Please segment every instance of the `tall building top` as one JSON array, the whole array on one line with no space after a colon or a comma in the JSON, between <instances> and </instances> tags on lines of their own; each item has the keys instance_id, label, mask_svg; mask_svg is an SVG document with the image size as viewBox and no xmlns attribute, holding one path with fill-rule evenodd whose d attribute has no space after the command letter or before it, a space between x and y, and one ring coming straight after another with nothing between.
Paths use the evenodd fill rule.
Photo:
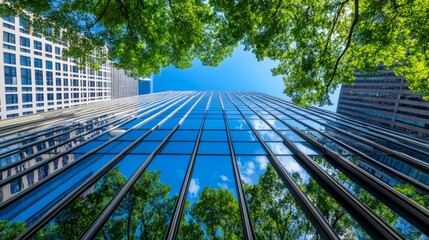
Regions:
<instances>
[{"instance_id":1,"label":"tall building top","mask_svg":"<svg viewBox=\"0 0 429 240\"><path fill-rule=\"evenodd\" d=\"M200 239L209 238L242 239L290 238L297 239L318 238L331 239L348 238L377 239L424 238L429 235L427 226L429 215L429 143L421 140L315 108L302 109L284 100L255 92L188 92L166 92L90 104L84 106L0 121L0 142L1 190L0 217L10 236L25 239L33 235L42 238L93 238L99 235L108 238Z\"/></svg>"}]
</instances>

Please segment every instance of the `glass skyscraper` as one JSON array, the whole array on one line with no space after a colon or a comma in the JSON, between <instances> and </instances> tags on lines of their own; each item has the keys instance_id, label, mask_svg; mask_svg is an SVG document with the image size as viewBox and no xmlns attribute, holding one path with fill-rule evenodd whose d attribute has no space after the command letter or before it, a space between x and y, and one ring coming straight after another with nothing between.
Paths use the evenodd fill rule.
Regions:
<instances>
[{"instance_id":1,"label":"glass skyscraper","mask_svg":"<svg viewBox=\"0 0 429 240\"><path fill-rule=\"evenodd\" d=\"M426 239L429 234L429 143L403 134L342 117L334 113L315 108L302 109L282 99L255 92L165 92L93 104L0 121L0 195L0 232L4 238L65 239L88 238L111 239L339 239Z\"/></svg>"}]
</instances>

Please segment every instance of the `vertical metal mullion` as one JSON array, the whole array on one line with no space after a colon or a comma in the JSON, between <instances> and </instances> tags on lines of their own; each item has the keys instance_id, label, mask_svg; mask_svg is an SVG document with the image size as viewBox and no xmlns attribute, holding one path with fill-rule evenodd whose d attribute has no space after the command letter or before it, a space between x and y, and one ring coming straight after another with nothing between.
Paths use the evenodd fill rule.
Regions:
<instances>
[{"instance_id":1,"label":"vertical metal mullion","mask_svg":"<svg viewBox=\"0 0 429 240\"><path fill-rule=\"evenodd\" d=\"M325 219L304 194L299 187L292 178L285 170L270 149L259 135L256 130L230 97L227 93L226 95L234 106L239 110L240 114L249 126L256 136L266 152L267 151L270 162L282 180L297 203L301 208L322 238L331 240L340 238L337 235L326 221Z\"/></svg>"},{"instance_id":2,"label":"vertical metal mullion","mask_svg":"<svg viewBox=\"0 0 429 240\"><path fill-rule=\"evenodd\" d=\"M56 155L52 158L49 158L44 160L38 164L16 174L15 175L0 181L0 188L7 184L18 178L24 176L28 172L37 168L44 163L52 161L60 157L69 153L80 146L79 145L68 150ZM74 161L53 174L43 179L35 184L31 186L31 189L35 188L36 184L40 184L41 182L45 182L57 174L69 168L79 161ZM83 155L80 159L82 159L87 156L95 152L108 144L121 136L121 135L95 148ZM14 197L7 200L1 203L0 204L1 209L6 205L10 203L11 199L15 199L18 197L14 195ZM162 105L165 105L175 100L177 103L179 97L176 97L169 101L168 101ZM146 122L164 111L155 114L149 118L141 122ZM34 155L33 154L33 158L39 156L44 152L41 152ZM29 188L20 192L19 194L23 195L24 191L28 191ZM119 126L117 126L109 130L109 131L113 130ZM164 110L170 108L172 105L164 109L163 109ZM122 135L127 133L127 131L122 134ZM151 112L150 110L145 113ZM182 98L183 96L178 95ZM129 129L129 132L131 130L133 129Z\"/></svg>"},{"instance_id":3,"label":"vertical metal mullion","mask_svg":"<svg viewBox=\"0 0 429 240\"><path fill-rule=\"evenodd\" d=\"M16 137L17 138L9 139L4 141L0 144L0 148L2 148L10 145L19 143L26 140L42 136L56 131L57 130L49 130L49 132L47 132L43 130L40 130L35 132L31 133L31 136L25 136L24 138L20 138ZM50 139L54 138L63 134L68 133L75 130L83 128L88 125L83 126L75 127L69 130L58 133L55 135L27 144L16 149L20 149L24 147L34 145L39 142ZM133 110L129 110L123 111L125 112L129 112L131 113L125 114L126 116L131 115L135 112L130 112L142 107L143 106L149 106L159 101L160 100L157 101L150 101L146 103L136 102L138 103L130 103L126 105L134 105ZM118 105L114 107L116 108L110 108L109 107L108 112L104 112L101 114L108 114L114 112L118 109L122 109L124 107L119 105ZM73 125L79 125L80 123L73 119ZM4 156L4 154L0 154L0 158ZM93 115L93 113L89 112L88 115ZM121 113L117 113L114 115L118 115L123 112L119 112ZM96 118L100 117L100 115L93 117ZM111 118L114 116L110 117ZM104 118L103 121L105 120Z\"/></svg>"},{"instance_id":4,"label":"vertical metal mullion","mask_svg":"<svg viewBox=\"0 0 429 240\"><path fill-rule=\"evenodd\" d=\"M195 163L195 161L202 134L203 129L207 114L210 104L213 93L211 91L209 99L207 102L205 112L200 126L195 145L194 146L190 161L188 165L180 192L174 208L173 214L166 234L165 239L170 240L176 239L180 224L180 219L183 212L184 206L186 201L186 197L190 183Z\"/></svg>"},{"instance_id":5,"label":"vertical metal mullion","mask_svg":"<svg viewBox=\"0 0 429 240\"><path fill-rule=\"evenodd\" d=\"M395 142L390 138L386 138L382 136L374 134L370 131L366 131L365 133L371 136L378 138L382 138L387 141L409 149L424 155L429 155L428 152L418 149L399 142ZM405 155L395 150L389 149L379 144L365 139L360 137L360 141L365 140L369 142L376 147L376 148L386 152L387 153L395 156L402 159L408 157L412 158L410 157L412 156ZM355 126L349 125L342 123L337 123L339 124L349 128L351 128L358 131L362 131ZM313 113L313 114L323 118L325 119L327 118L319 113ZM346 120L342 120L344 121L349 122L351 121ZM288 103L286 103L290 106L292 105ZM295 108L297 107L295 106L291 106ZM303 110L307 112L309 112L307 110ZM423 147L427 148L427 145Z\"/></svg>"},{"instance_id":6,"label":"vertical metal mullion","mask_svg":"<svg viewBox=\"0 0 429 240\"><path fill-rule=\"evenodd\" d=\"M239 204L241 214L242 222L244 229L244 239L255 239L254 235L253 228L246 202L245 195L241 182L241 180L234 149L233 146L230 132L227 120L223 103L222 99L218 91L218 95L221 105L223 118L225 125L228 142L229 148L230 150L233 169L235 180L235 184L237 188Z\"/></svg>"},{"instance_id":7,"label":"vertical metal mullion","mask_svg":"<svg viewBox=\"0 0 429 240\"><path fill-rule=\"evenodd\" d=\"M99 170L81 185L70 193L70 194L48 211L38 220L30 227L23 232L17 239L25 239L29 238L33 235L46 224L78 197L82 195L88 188L92 186L113 167L131 150L147 136L155 130L161 125L158 124L152 128L144 134L138 138L132 143L123 150L107 163ZM91 154L91 153L100 149L111 142L119 138L120 136L113 139L107 143L95 149L90 153L85 154L83 157ZM189 97L183 94L182 99L178 100L168 107L162 109L161 113L168 109L179 101L179 102L185 97Z\"/></svg>"},{"instance_id":8,"label":"vertical metal mullion","mask_svg":"<svg viewBox=\"0 0 429 240\"><path fill-rule=\"evenodd\" d=\"M79 239L91 239L95 238L99 231L109 219L111 214L113 213L127 194L131 189L133 185L137 182L141 175L159 152L165 147L171 137L176 131L180 126L183 121L189 114L192 110L194 106L199 102L197 101L189 110L179 123L175 126L159 145L147 158L139 167L115 196L97 217L91 224L84 232ZM166 119L173 115L183 107L191 100L198 95L194 95L184 103L173 111ZM203 97L201 95L200 99ZM158 124L161 125L161 122ZM123 154L126 155L126 153Z\"/></svg>"},{"instance_id":9,"label":"vertical metal mullion","mask_svg":"<svg viewBox=\"0 0 429 240\"><path fill-rule=\"evenodd\" d=\"M90 130L91 131L84 132L56 145L54 145L36 153L37 154L30 155L3 167L0 167L1 172L5 171L11 168L24 163L29 160L33 159L38 156L51 150L65 145L81 137L103 128L109 125L118 124L103 133L103 134L118 126L122 125L136 118L128 119L125 118L133 115L134 112L121 116L120 118L106 124L107 125L98 126ZM15 149L12 151L18 151L22 148L33 147L39 143L46 142L57 137L71 132L80 129L87 127L89 124L87 125L72 129L63 132L47 138L41 139ZM6 155L9 155L9 152L7 152L3 155L0 155L0 159ZM44 161L38 163L38 165L42 165ZM112 117L108 119L115 118Z\"/></svg>"},{"instance_id":10,"label":"vertical metal mullion","mask_svg":"<svg viewBox=\"0 0 429 240\"><path fill-rule=\"evenodd\" d=\"M416 158L404 154L388 148L359 136L357 136L344 130L340 129L336 127L327 125L327 124L314 119L311 120L322 125L329 128L333 129L338 132L342 133L342 134L355 139L366 144L384 152L399 159L412 165L429 174L429 164ZM292 111L302 116L302 114L298 113L294 110L289 110ZM356 129L354 130L361 131L357 129ZM320 115L314 114L318 116Z\"/></svg>"},{"instance_id":11,"label":"vertical metal mullion","mask_svg":"<svg viewBox=\"0 0 429 240\"><path fill-rule=\"evenodd\" d=\"M281 122L287 126L293 131L327 156L329 160L337 166L339 166L342 172L357 182L361 183L360 185L366 189L368 189L373 193L377 194L385 203L398 211L402 216L421 230L424 234L429 234L429 230L427 227L429 224L429 211L408 198L409 197L404 196L394 189L360 168L332 152L331 150L325 148L321 144L295 128L286 122L276 117ZM380 218L371 211L373 210L367 209L370 211L364 218L373 222L366 226L368 232L374 228L387 231L389 226L383 220L375 222L370 219ZM281 137L289 142L282 134L278 132ZM355 213L362 213L365 211L358 211Z\"/></svg>"},{"instance_id":12,"label":"vertical metal mullion","mask_svg":"<svg viewBox=\"0 0 429 240\"><path fill-rule=\"evenodd\" d=\"M429 186L426 185L388 166L378 161L358 150L338 140L333 137L318 130L317 128L305 123L298 119L292 116L288 115L290 118L307 127L311 129L319 134L353 152L357 153L357 155L358 155L364 159L392 174L406 181L429 194ZM287 115L285 112L275 107L273 107L275 110ZM283 123L282 119L279 118L275 116L279 121ZM334 154L340 156L339 154L333 153Z\"/></svg>"},{"instance_id":13,"label":"vertical metal mullion","mask_svg":"<svg viewBox=\"0 0 429 240\"><path fill-rule=\"evenodd\" d=\"M383 220L364 204L338 183L324 171L309 157L303 153L288 139L276 129L269 122L262 118L259 114L254 112L282 138L284 143L310 171L315 179L319 179L320 183L325 186L328 192L339 201L344 208L352 215L371 236L377 239L403 239L403 237L394 230ZM308 138L304 138L305 134L304 134L286 122L279 120L284 124L291 129L297 134L307 140ZM254 103L263 109L264 108L252 101ZM315 142L311 142L312 145ZM275 116L278 120L277 116Z\"/></svg>"},{"instance_id":14,"label":"vertical metal mullion","mask_svg":"<svg viewBox=\"0 0 429 240\"><path fill-rule=\"evenodd\" d=\"M418 145L425 148L429 149L429 144L428 146L427 141L417 138L413 136L407 136L405 133L401 132L394 132L394 130L390 129L383 129L383 127L377 125L371 126L365 126L363 122L360 120L351 118L350 116L343 115L338 113L332 112L322 109L314 108L313 110L318 112L322 114L328 114L334 118L339 119L341 119L347 122L366 127L378 132L381 132L390 136L394 138L398 139L414 144Z\"/></svg>"}]
</instances>

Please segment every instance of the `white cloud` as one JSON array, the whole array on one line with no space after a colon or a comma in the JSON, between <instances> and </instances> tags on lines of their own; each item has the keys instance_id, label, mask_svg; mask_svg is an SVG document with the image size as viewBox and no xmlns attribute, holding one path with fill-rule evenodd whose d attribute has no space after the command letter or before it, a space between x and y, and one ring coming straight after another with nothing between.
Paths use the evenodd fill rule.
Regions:
<instances>
[{"instance_id":1,"label":"white cloud","mask_svg":"<svg viewBox=\"0 0 429 240\"><path fill-rule=\"evenodd\" d=\"M256 162L257 161L259 165L259 169L261 170L265 170L267 167L268 161L267 157L263 156L257 156L256 158Z\"/></svg>"},{"instance_id":2,"label":"white cloud","mask_svg":"<svg viewBox=\"0 0 429 240\"><path fill-rule=\"evenodd\" d=\"M253 184L253 182L251 178L247 176L243 175L240 175L241 180L247 184Z\"/></svg>"},{"instance_id":3,"label":"white cloud","mask_svg":"<svg viewBox=\"0 0 429 240\"><path fill-rule=\"evenodd\" d=\"M255 129L259 130L270 129L270 127L262 120L251 120L252 124L255 128Z\"/></svg>"},{"instance_id":4,"label":"white cloud","mask_svg":"<svg viewBox=\"0 0 429 240\"><path fill-rule=\"evenodd\" d=\"M221 188L225 189L229 189L227 184L225 183L218 183L218 186Z\"/></svg>"},{"instance_id":5,"label":"white cloud","mask_svg":"<svg viewBox=\"0 0 429 240\"><path fill-rule=\"evenodd\" d=\"M247 161L246 168L246 174L248 175L252 175L254 173L255 169L255 164L253 162L249 161L248 163Z\"/></svg>"},{"instance_id":6,"label":"white cloud","mask_svg":"<svg viewBox=\"0 0 429 240\"><path fill-rule=\"evenodd\" d=\"M267 144L273 152L275 154L291 154L291 152L283 143L271 142L267 143Z\"/></svg>"},{"instance_id":7,"label":"white cloud","mask_svg":"<svg viewBox=\"0 0 429 240\"><path fill-rule=\"evenodd\" d=\"M220 177L222 180L223 181L232 181L230 180L229 180L227 176L223 175L220 175Z\"/></svg>"},{"instance_id":8,"label":"white cloud","mask_svg":"<svg viewBox=\"0 0 429 240\"><path fill-rule=\"evenodd\" d=\"M286 170L288 172L291 174L294 173L298 173L303 182L306 183L310 180L309 174L302 168L300 164L293 159L293 157L287 156L280 156L282 157L277 157L279 161L280 161L282 165Z\"/></svg>"},{"instance_id":9,"label":"white cloud","mask_svg":"<svg viewBox=\"0 0 429 240\"><path fill-rule=\"evenodd\" d=\"M189 192L192 198L193 197L197 197L198 192L200 188L199 181L198 179L191 179L189 188Z\"/></svg>"}]
</instances>

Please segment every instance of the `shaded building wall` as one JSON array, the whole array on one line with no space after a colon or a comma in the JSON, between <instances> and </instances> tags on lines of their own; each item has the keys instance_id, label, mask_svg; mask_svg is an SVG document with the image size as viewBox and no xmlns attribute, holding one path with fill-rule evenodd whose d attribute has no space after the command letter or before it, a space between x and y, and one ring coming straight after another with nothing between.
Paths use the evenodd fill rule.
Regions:
<instances>
[{"instance_id":1,"label":"shaded building wall","mask_svg":"<svg viewBox=\"0 0 429 240\"><path fill-rule=\"evenodd\" d=\"M112 67L112 99L115 99L122 98L135 96L139 94L137 94L138 82L136 79L129 76L126 73L123 69L119 69L114 67Z\"/></svg>"},{"instance_id":2,"label":"shaded building wall","mask_svg":"<svg viewBox=\"0 0 429 240\"><path fill-rule=\"evenodd\" d=\"M365 73L357 74L353 85L343 85L340 94L337 112L344 115L367 122L390 128L415 135L424 138L429 138L429 102L423 100L421 94L413 93L408 87L406 80L402 76L397 76L390 70L384 70L377 73Z\"/></svg>"}]
</instances>

